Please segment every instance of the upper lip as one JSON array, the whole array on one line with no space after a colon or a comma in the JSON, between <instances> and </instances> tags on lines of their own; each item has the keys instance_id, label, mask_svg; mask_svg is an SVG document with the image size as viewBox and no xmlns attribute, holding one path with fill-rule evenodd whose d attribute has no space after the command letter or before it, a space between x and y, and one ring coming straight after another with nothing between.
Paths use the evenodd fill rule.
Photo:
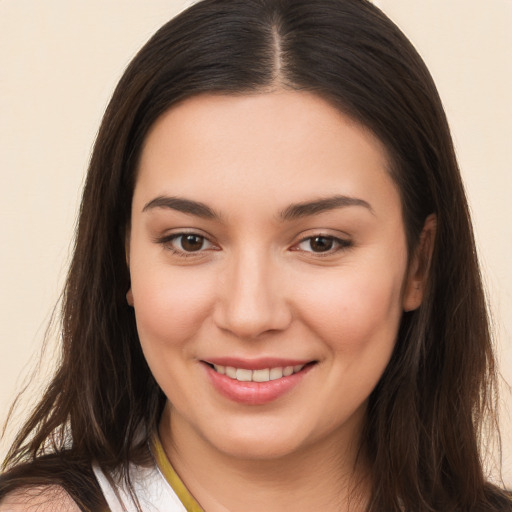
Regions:
<instances>
[{"instance_id":1,"label":"upper lip","mask_svg":"<svg viewBox=\"0 0 512 512\"><path fill-rule=\"evenodd\" d=\"M202 359L203 362L214 365L221 366L226 366L243 369L254 370L301 365L305 365L314 361L310 359L294 359L288 358L266 357L251 359L232 357L212 357L214 358Z\"/></svg>"}]
</instances>

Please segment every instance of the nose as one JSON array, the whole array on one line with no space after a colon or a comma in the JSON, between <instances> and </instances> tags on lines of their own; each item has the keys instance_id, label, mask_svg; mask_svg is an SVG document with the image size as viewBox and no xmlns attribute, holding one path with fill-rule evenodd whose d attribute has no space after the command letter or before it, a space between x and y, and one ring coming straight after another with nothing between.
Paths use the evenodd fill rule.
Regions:
<instances>
[{"instance_id":1,"label":"nose","mask_svg":"<svg viewBox=\"0 0 512 512\"><path fill-rule=\"evenodd\" d=\"M276 332L285 330L291 322L292 314L286 296L285 278L281 268L267 255L248 251L243 254L235 255L227 266L226 270L219 277L219 299L216 306L214 317L217 326L241 339L255 339L271 332Z\"/></svg>"}]
</instances>

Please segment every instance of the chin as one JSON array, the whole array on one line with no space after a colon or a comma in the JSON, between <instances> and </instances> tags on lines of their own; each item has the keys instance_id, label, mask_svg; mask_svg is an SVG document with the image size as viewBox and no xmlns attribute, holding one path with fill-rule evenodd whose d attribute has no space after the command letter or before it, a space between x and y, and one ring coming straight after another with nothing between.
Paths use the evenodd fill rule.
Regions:
<instances>
[{"instance_id":1,"label":"chin","mask_svg":"<svg viewBox=\"0 0 512 512\"><path fill-rule=\"evenodd\" d=\"M257 440L242 438L232 438L227 443L217 446L225 455L234 458L244 460L252 460L271 461L285 458L291 456L297 452L299 448L299 443L294 443L289 440L271 439L266 438Z\"/></svg>"},{"instance_id":2,"label":"chin","mask_svg":"<svg viewBox=\"0 0 512 512\"><path fill-rule=\"evenodd\" d=\"M253 422L252 424L227 427L223 424L215 431L210 430L206 439L212 446L226 456L248 460L277 460L298 454L314 444L307 432L298 429L289 424L272 425L271 421Z\"/></svg>"}]
</instances>

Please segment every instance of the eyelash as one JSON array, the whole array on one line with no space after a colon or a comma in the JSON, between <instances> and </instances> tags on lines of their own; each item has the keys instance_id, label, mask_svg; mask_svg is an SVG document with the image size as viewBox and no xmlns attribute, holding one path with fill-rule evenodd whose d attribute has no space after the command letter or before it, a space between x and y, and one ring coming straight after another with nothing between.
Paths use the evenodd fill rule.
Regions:
<instances>
[{"instance_id":1,"label":"eyelash","mask_svg":"<svg viewBox=\"0 0 512 512\"><path fill-rule=\"evenodd\" d=\"M313 254L317 257L327 257L349 248L352 246L352 242L350 240L344 239L339 238L332 235L324 234L319 233L319 234L312 235L304 238L299 241L294 247L299 247L300 245L309 241L310 245L314 239L323 239L328 241L333 244L334 248L332 246L325 251L312 251L302 250L304 252L308 253ZM292 249L296 251L302 251L299 249Z\"/></svg>"},{"instance_id":2,"label":"eyelash","mask_svg":"<svg viewBox=\"0 0 512 512\"><path fill-rule=\"evenodd\" d=\"M317 257L327 257L349 248L353 245L351 241L346 239L342 239L334 236L319 233L314 235L308 236L303 238L293 246L292 251L308 253L313 254ZM195 237L202 240L202 246L206 243L214 247L216 246L205 236L194 232L182 232L158 238L155 241L163 246L175 255L184 258L197 257L201 255L207 250L213 250L210 248L205 249L202 247L196 251L187 251L183 249L177 249L171 244L175 241L187 236ZM333 244L334 248L330 247L325 251L310 251L297 248L301 245L309 241L310 243L315 239L323 239Z\"/></svg>"},{"instance_id":3,"label":"eyelash","mask_svg":"<svg viewBox=\"0 0 512 512\"><path fill-rule=\"evenodd\" d=\"M183 258L196 257L202 255L205 251L202 246L198 251L187 251L183 249L177 249L171 244L175 241L187 236L190 236L202 239L203 246L205 242L213 246L215 245L205 236L194 232L181 232L159 238L155 241L162 245L173 254Z\"/></svg>"}]
</instances>

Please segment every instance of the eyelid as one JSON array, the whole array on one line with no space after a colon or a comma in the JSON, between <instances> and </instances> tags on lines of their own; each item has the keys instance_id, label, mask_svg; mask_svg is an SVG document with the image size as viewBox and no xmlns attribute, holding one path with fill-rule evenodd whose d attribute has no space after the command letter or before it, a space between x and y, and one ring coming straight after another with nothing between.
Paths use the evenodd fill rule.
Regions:
<instances>
[{"instance_id":1,"label":"eyelid","mask_svg":"<svg viewBox=\"0 0 512 512\"><path fill-rule=\"evenodd\" d=\"M211 240L210 236L199 230L195 229L180 228L179 230L160 236L153 238L154 243L160 244L166 249L180 257L200 257L205 255L204 252L221 250L219 246ZM311 231L309 234L302 233L299 239L293 243L289 250L300 252L312 255L316 257L325 257L334 255L353 246L353 242L349 236L344 234L340 236L324 231ZM193 235L202 238L208 245L208 247L203 247L195 251L188 251L174 247L172 243L179 238L188 235ZM334 247L324 251L317 251L304 249L299 247L301 244L315 238L324 238L334 241Z\"/></svg>"},{"instance_id":2,"label":"eyelid","mask_svg":"<svg viewBox=\"0 0 512 512\"><path fill-rule=\"evenodd\" d=\"M324 257L331 256L339 252L347 249L353 246L353 242L348 235L344 236L337 236L333 234L320 231L321 232L316 232L306 235L303 234L299 240L293 244L290 250L295 251L299 251L305 253L314 255L316 257ZM337 245L333 248L322 252L323 251L316 252L312 250L307 250L299 248L299 245L315 238L323 238L332 240Z\"/></svg>"},{"instance_id":3,"label":"eyelid","mask_svg":"<svg viewBox=\"0 0 512 512\"><path fill-rule=\"evenodd\" d=\"M153 241L158 244L162 245L165 249L178 256L183 257L197 257L204 256L205 252L213 250L219 250L219 247L211 240L209 236L198 230L182 228L177 231L160 236L155 237ZM187 251L179 249L173 246L171 243L180 238L180 237L191 235L199 237L205 240L210 246L206 248L202 248L196 251Z\"/></svg>"}]
</instances>

